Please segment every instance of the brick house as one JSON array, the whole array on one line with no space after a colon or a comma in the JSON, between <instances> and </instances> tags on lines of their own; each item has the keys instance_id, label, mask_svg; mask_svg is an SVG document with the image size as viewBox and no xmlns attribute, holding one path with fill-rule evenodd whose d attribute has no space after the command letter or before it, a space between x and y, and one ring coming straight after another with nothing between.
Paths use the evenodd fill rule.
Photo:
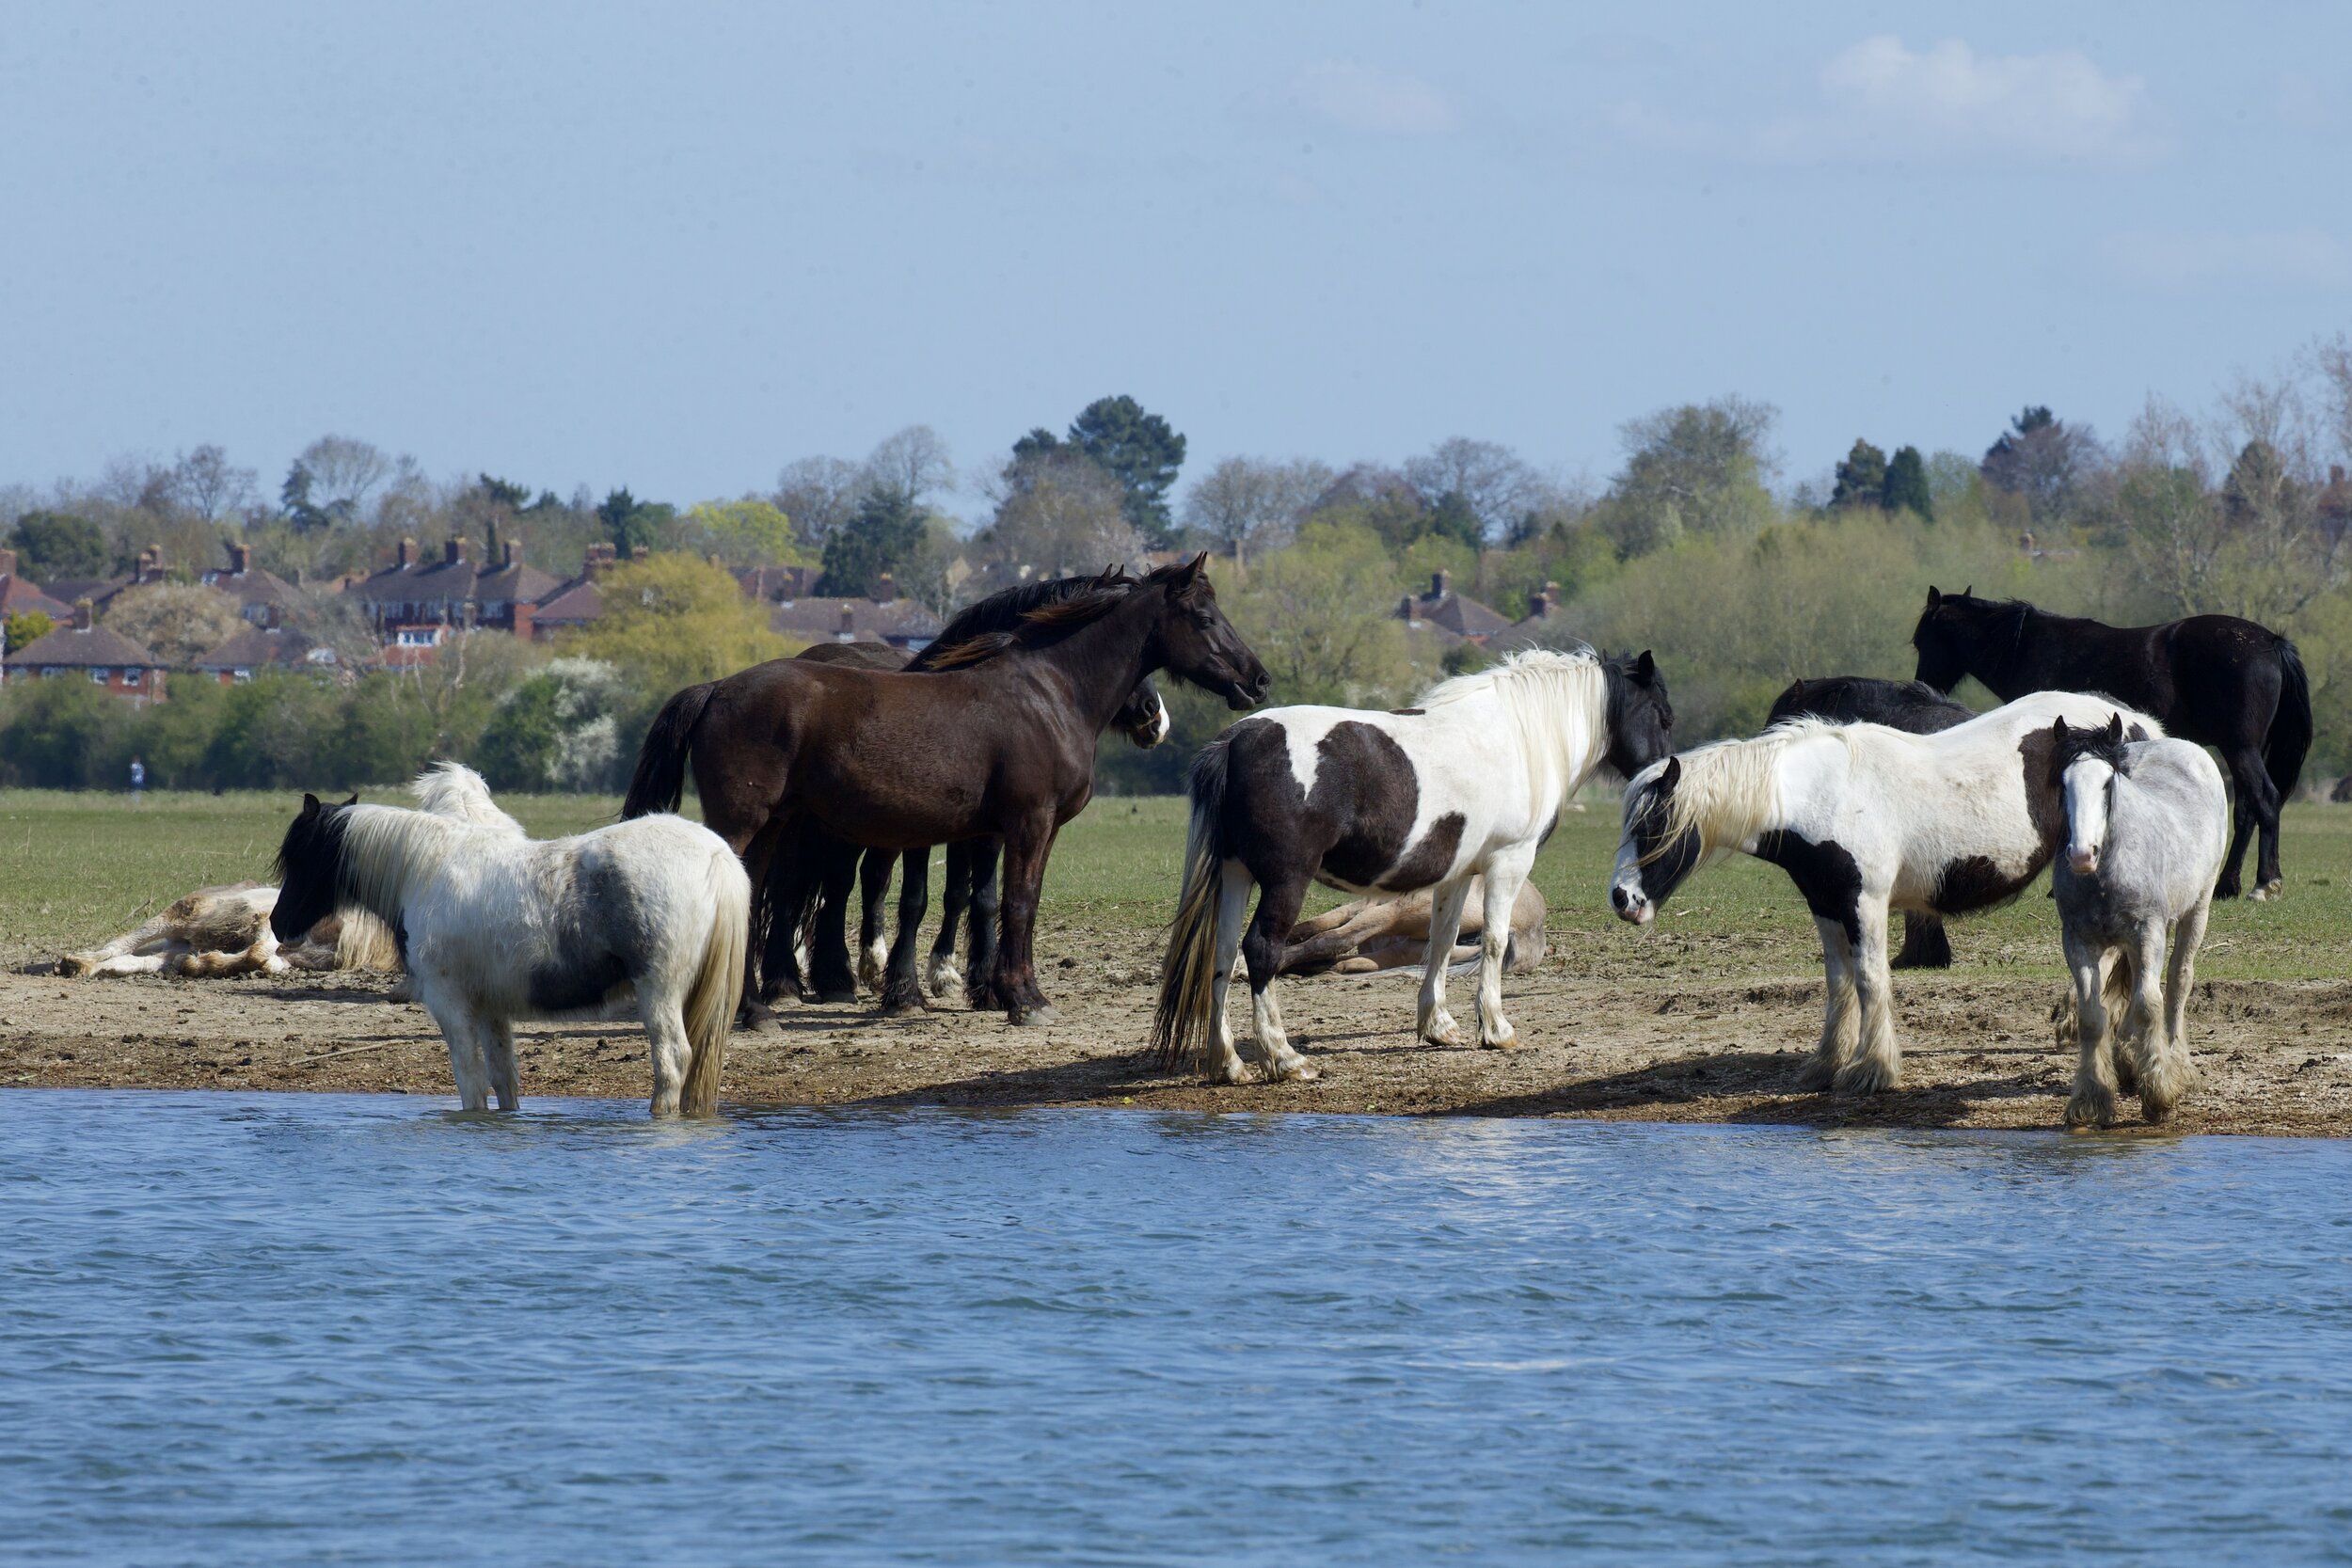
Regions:
<instances>
[{"instance_id":1,"label":"brick house","mask_svg":"<svg viewBox=\"0 0 2352 1568\"><path fill-rule=\"evenodd\" d=\"M527 565L518 544L507 541L497 562L485 565L473 562L468 539L447 539L438 561L421 558L414 539L402 539L393 563L346 587L345 593L354 597L387 650L438 647L452 631L485 628L532 635L532 618L529 609L561 586L551 575Z\"/></svg>"},{"instance_id":2,"label":"brick house","mask_svg":"<svg viewBox=\"0 0 2352 1568\"><path fill-rule=\"evenodd\" d=\"M190 661L190 671L214 677L222 685L246 685L258 673L293 670L331 671L338 665L333 648L317 644L304 633L283 626L280 610L275 605L267 607L262 624L246 626L216 647Z\"/></svg>"},{"instance_id":3,"label":"brick house","mask_svg":"<svg viewBox=\"0 0 2352 1568\"><path fill-rule=\"evenodd\" d=\"M780 600L771 608L770 628L798 641L878 641L913 652L924 648L945 626L939 617L918 602L898 596L890 573L881 575L874 597L816 596Z\"/></svg>"},{"instance_id":4,"label":"brick house","mask_svg":"<svg viewBox=\"0 0 2352 1568\"><path fill-rule=\"evenodd\" d=\"M1557 581L1547 581L1542 591L1531 597L1529 613L1502 632L1488 638L1484 646L1499 655L1537 647L1566 648L1581 641L1569 628L1562 610L1563 594Z\"/></svg>"},{"instance_id":5,"label":"brick house","mask_svg":"<svg viewBox=\"0 0 2352 1568\"><path fill-rule=\"evenodd\" d=\"M14 614L35 612L47 615L54 623L62 624L71 620L73 612L71 602L58 600L18 573L18 551L0 548L0 618Z\"/></svg>"},{"instance_id":6,"label":"brick house","mask_svg":"<svg viewBox=\"0 0 2352 1568\"><path fill-rule=\"evenodd\" d=\"M541 642L551 641L558 633L585 626L600 617L604 609L600 580L620 562L617 546L608 541L590 545L579 575L555 585L530 608L528 634L518 623L515 633Z\"/></svg>"},{"instance_id":7,"label":"brick house","mask_svg":"<svg viewBox=\"0 0 2352 1568\"><path fill-rule=\"evenodd\" d=\"M201 582L237 602L241 618L255 626L271 625L273 612L279 616L295 602L297 589L266 570L252 567L250 547L239 543L228 546L230 563L226 569L213 568L201 574Z\"/></svg>"},{"instance_id":8,"label":"brick house","mask_svg":"<svg viewBox=\"0 0 2352 1568\"><path fill-rule=\"evenodd\" d=\"M7 678L12 683L32 679L85 678L129 700L135 706L165 700L164 668L153 653L111 629L94 624L94 607L87 596L75 603L69 622L20 649L8 664Z\"/></svg>"}]
</instances>

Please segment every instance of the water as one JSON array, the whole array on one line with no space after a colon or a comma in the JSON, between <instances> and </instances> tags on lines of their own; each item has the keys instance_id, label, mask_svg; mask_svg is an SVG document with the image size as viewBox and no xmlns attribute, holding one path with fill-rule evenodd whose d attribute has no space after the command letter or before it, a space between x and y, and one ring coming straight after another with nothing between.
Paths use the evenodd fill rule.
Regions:
<instances>
[{"instance_id":1,"label":"water","mask_svg":"<svg viewBox=\"0 0 2352 1568\"><path fill-rule=\"evenodd\" d=\"M522 1117L456 1117L418 1098L0 1093L0 1556L12 1562L1187 1562L2040 1560L2078 1553L2253 1563L2352 1555L2352 1145L1083 1112L747 1115L721 1128L653 1127L636 1106L548 1101Z\"/></svg>"}]
</instances>

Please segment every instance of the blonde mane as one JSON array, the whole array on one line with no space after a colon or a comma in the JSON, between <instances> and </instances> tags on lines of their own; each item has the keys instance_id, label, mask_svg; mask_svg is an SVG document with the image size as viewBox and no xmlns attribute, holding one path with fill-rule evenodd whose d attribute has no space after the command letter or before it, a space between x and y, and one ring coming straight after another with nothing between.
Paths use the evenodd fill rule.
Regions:
<instances>
[{"instance_id":1,"label":"blonde mane","mask_svg":"<svg viewBox=\"0 0 2352 1568\"><path fill-rule=\"evenodd\" d=\"M472 768L456 762L442 762L429 767L408 786L422 812L522 839L528 836L521 825L495 804L485 782Z\"/></svg>"},{"instance_id":2,"label":"blonde mane","mask_svg":"<svg viewBox=\"0 0 2352 1568\"><path fill-rule=\"evenodd\" d=\"M1728 854L1770 829L1785 813L1778 767L1784 755L1797 744L1823 736L1848 743L1847 727L1810 718L1788 720L1756 737L1718 741L1678 753L1679 778L1669 799L1663 832L1645 862L1660 858L1689 832L1699 837L1701 865Z\"/></svg>"},{"instance_id":3,"label":"blonde mane","mask_svg":"<svg viewBox=\"0 0 2352 1568\"><path fill-rule=\"evenodd\" d=\"M467 851L467 843L487 837L510 843L513 837L495 827L483 827L439 815L396 807L365 804L344 807L341 873L337 891L339 905L355 906L388 922L398 919L410 893L410 879L430 877L451 859Z\"/></svg>"},{"instance_id":4,"label":"blonde mane","mask_svg":"<svg viewBox=\"0 0 2352 1568\"><path fill-rule=\"evenodd\" d=\"M1414 705L1434 714L1474 697L1492 695L1511 715L1531 781L1550 781L1563 793L1580 784L1607 748L1608 679L1597 656L1589 650L1571 652L1531 648L1509 655L1497 666L1447 679L1427 689Z\"/></svg>"}]
</instances>

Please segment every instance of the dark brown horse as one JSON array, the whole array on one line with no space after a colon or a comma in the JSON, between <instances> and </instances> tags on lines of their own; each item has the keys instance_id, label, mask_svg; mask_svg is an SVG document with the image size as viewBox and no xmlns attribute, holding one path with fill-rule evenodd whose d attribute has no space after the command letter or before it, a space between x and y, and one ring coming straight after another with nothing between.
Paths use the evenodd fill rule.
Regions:
<instances>
[{"instance_id":1,"label":"dark brown horse","mask_svg":"<svg viewBox=\"0 0 2352 1568\"><path fill-rule=\"evenodd\" d=\"M1979 600L1970 592L1947 595L1931 587L1914 634L1917 679L1947 692L1971 674L2007 703L2039 690L2101 693L2157 719L2173 736L2216 747L2233 784L2234 832L2215 896L2236 897L2248 839L2259 827L2260 849L2253 897L2272 897L2280 891L2279 811L2296 784L2313 733L2308 681L2297 653L2290 640L2251 621L2226 615L2202 615L2144 627L2113 627L2091 620L2053 615L2020 601Z\"/></svg>"},{"instance_id":2,"label":"dark brown horse","mask_svg":"<svg viewBox=\"0 0 2352 1568\"><path fill-rule=\"evenodd\" d=\"M1099 587L1029 612L1017 626L940 652L935 673L883 673L790 658L770 662L674 696L656 719L638 758L623 816L675 809L691 761L706 821L743 856L755 886L766 880L777 846L806 820L849 843L899 850L987 836L1003 838L1005 887L992 990L1014 1022L1047 1022L1054 1016L1035 980L1031 939L1043 871L1057 830L1090 800L1096 738L1139 682L1162 668L1247 708L1263 698L1271 677L1218 609L1202 557L1136 578L1108 573Z\"/></svg>"}]
</instances>

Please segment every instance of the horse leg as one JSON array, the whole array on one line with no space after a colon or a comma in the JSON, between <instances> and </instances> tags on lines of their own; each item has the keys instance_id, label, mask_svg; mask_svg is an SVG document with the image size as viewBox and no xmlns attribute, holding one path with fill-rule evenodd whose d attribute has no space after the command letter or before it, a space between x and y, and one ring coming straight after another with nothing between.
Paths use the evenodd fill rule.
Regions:
<instances>
[{"instance_id":1,"label":"horse leg","mask_svg":"<svg viewBox=\"0 0 2352 1568\"><path fill-rule=\"evenodd\" d=\"M1216 1053L1207 1076L1212 1083L1239 1084L1247 1081L1247 1069L1237 1051L1229 996L1243 935L1245 911L1252 877L1239 862L1228 861L1223 867L1216 926L1211 1022L1208 1036L1208 1049Z\"/></svg>"},{"instance_id":2,"label":"horse leg","mask_svg":"<svg viewBox=\"0 0 2352 1568\"><path fill-rule=\"evenodd\" d=\"M2267 800L2267 832L2276 835L2277 794L2259 752L2250 746L2242 746L2224 756L2231 781L2233 832L2222 873L2216 885L2215 896L2225 899L2238 897L2242 888L2241 872L2245 853L2260 824L2265 823L2265 803ZM2253 896L2260 898L2269 895L2259 882ZM2264 875L2262 862L2258 859L2257 877Z\"/></svg>"},{"instance_id":3,"label":"horse leg","mask_svg":"<svg viewBox=\"0 0 2352 1568\"><path fill-rule=\"evenodd\" d=\"M964 978L968 1006L983 1010L1009 1004L997 989L998 938L1003 918L998 869L1003 841L992 838L970 843L971 895L967 960Z\"/></svg>"},{"instance_id":4,"label":"horse leg","mask_svg":"<svg viewBox=\"0 0 2352 1568\"><path fill-rule=\"evenodd\" d=\"M2103 948L2068 931L2064 938L2065 953L2074 982L2078 1037L2077 1066L2073 1095L2063 1114L2067 1126L2106 1126L2114 1121L2116 1091L2106 1036L2112 1025L2105 997L2106 974Z\"/></svg>"},{"instance_id":5,"label":"horse leg","mask_svg":"<svg viewBox=\"0 0 2352 1568\"><path fill-rule=\"evenodd\" d=\"M1041 891L1042 879L1056 833L1051 813L1040 813L1013 824L1004 837L1004 888L994 980L995 992L1007 1010L1009 1021L1017 1025L1040 1025L1055 1022L1057 1015L1035 980L1033 954L1034 925Z\"/></svg>"},{"instance_id":6,"label":"horse leg","mask_svg":"<svg viewBox=\"0 0 2352 1568\"><path fill-rule=\"evenodd\" d=\"M472 1013L450 1006L437 991L422 998L427 1010L444 1034L461 1110L472 1113L488 1109L487 1076L479 1028Z\"/></svg>"},{"instance_id":7,"label":"horse leg","mask_svg":"<svg viewBox=\"0 0 2352 1568\"><path fill-rule=\"evenodd\" d=\"M1799 1074L1799 1087L1810 1092L1827 1091L1853 1054L1858 1035L1852 945L1841 922L1818 916L1816 922L1822 944L1825 974L1824 1022L1817 1048Z\"/></svg>"},{"instance_id":8,"label":"horse leg","mask_svg":"<svg viewBox=\"0 0 2352 1568\"><path fill-rule=\"evenodd\" d=\"M2280 892L2282 879L2280 860L2280 814L2284 802L2260 753L2250 752L2253 813L2259 835L2256 883L2249 896L2256 900L2275 899Z\"/></svg>"},{"instance_id":9,"label":"horse leg","mask_svg":"<svg viewBox=\"0 0 2352 1568\"><path fill-rule=\"evenodd\" d=\"M684 1020L680 996L641 980L638 986L640 1016L648 1036L653 1080L649 1113L658 1118L681 1115L682 1092L693 1051Z\"/></svg>"},{"instance_id":10,"label":"horse leg","mask_svg":"<svg viewBox=\"0 0 2352 1568\"><path fill-rule=\"evenodd\" d=\"M2141 1090L2143 1117L2152 1121L2162 1118L2196 1084L2198 1075L2186 1043L2185 1008L2194 982L2194 961L2205 932L2211 904L2208 897L2182 915L2173 932L2164 991L2163 1037L2143 1078ZM2151 1096L2164 1107L2160 1111L2152 1104Z\"/></svg>"},{"instance_id":11,"label":"horse leg","mask_svg":"<svg viewBox=\"0 0 2352 1568\"><path fill-rule=\"evenodd\" d=\"M1482 1046L1507 1050L1518 1044L1515 1028L1503 1015L1501 978L1511 934L1511 917L1520 886L1532 865L1534 850L1532 846L1523 852L1515 852L1509 860L1496 859L1484 869L1484 927L1481 934L1478 1002Z\"/></svg>"},{"instance_id":12,"label":"horse leg","mask_svg":"<svg viewBox=\"0 0 2352 1568\"><path fill-rule=\"evenodd\" d=\"M816 870L804 854L775 857L764 880L755 879L753 886L765 894L756 901L765 907L755 910L755 923L761 927L759 943L764 984L755 995L760 1002L772 1002L787 994L797 1000L806 1000L808 992L799 951L799 915Z\"/></svg>"},{"instance_id":13,"label":"horse leg","mask_svg":"<svg viewBox=\"0 0 2352 1568\"><path fill-rule=\"evenodd\" d=\"M942 921L926 966L925 982L932 997L943 999L962 987L964 977L954 958L958 933L972 901L972 850L966 843L947 845L942 893Z\"/></svg>"},{"instance_id":14,"label":"horse leg","mask_svg":"<svg viewBox=\"0 0 2352 1568\"><path fill-rule=\"evenodd\" d=\"M1459 1047L1468 1044L1446 1007L1446 967L1457 934L1468 892L1468 874L1432 889L1431 914L1422 967L1423 973L1417 1011L1417 1032L1421 1039L1441 1046Z\"/></svg>"},{"instance_id":15,"label":"horse leg","mask_svg":"<svg viewBox=\"0 0 2352 1568\"><path fill-rule=\"evenodd\" d=\"M916 972L916 951L928 901L928 847L906 851L897 913L897 935L890 948L881 989L882 1010L887 1014L903 1014L922 1011L925 1006L923 992Z\"/></svg>"},{"instance_id":16,"label":"horse leg","mask_svg":"<svg viewBox=\"0 0 2352 1568\"><path fill-rule=\"evenodd\" d=\"M857 977L859 984L879 994L883 989L888 949L882 939L883 908L898 853L894 851L872 848L865 850L860 866L861 921Z\"/></svg>"},{"instance_id":17,"label":"horse leg","mask_svg":"<svg viewBox=\"0 0 2352 1568\"><path fill-rule=\"evenodd\" d=\"M1263 882L1256 914L1241 942L1241 953L1248 971L1256 1047L1265 1081L1311 1080L1319 1075L1291 1045L1282 1022L1275 982L1279 972L1289 932L1296 921L1309 883L1308 872L1300 868L1279 879ZM1232 887L1230 871L1226 887Z\"/></svg>"},{"instance_id":18,"label":"horse leg","mask_svg":"<svg viewBox=\"0 0 2352 1568\"><path fill-rule=\"evenodd\" d=\"M519 1088L515 1042L511 1021L503 1018L485 1020L480 1026L487 1089L495 1095L501 1112L514 1112L519 1109Z\"/></svg>"},{"instance_id":19,"label":"horse leg","mask_svg":"<svg viewBox=\"0 0 2352 1568\"><path fill-rule=\"evenodd\" d=\"M1890 967L1897 970L1918 968L1950 968L1953 960L1947 934L1940 915L1907 911L1904 915L1905 941Z\"/></svg>"},{"instance_id":20,"label":"horse leg","mask_svg":"<svg viewBox=\"0 0 2352 1568\"><path fill-rule=\"evenodd\" d=\"M819 1004L855 1000L856 983L849 954L847 916L857 868L856 850L841 845L828 848L823 862L817 911L810 934L810 984Z\"/></svg>"},{"instance_id":21,"label":"horse leg","mask_svg":"<svg viewBox=\"0 0 2352 1568\"><path fill-rule=\"evenodd\" d=\"M1896 1087L1900 1078L1899 1052L1895 1033L1888 957L1889 913L1885 901L1866 894L1858 903L1859 940L1854 945L1853 980L1860 1015L1859 1053L1840 1069L1833 1085L1840 1093L1869 1094Z\"/></svg>"}]
</instances>

